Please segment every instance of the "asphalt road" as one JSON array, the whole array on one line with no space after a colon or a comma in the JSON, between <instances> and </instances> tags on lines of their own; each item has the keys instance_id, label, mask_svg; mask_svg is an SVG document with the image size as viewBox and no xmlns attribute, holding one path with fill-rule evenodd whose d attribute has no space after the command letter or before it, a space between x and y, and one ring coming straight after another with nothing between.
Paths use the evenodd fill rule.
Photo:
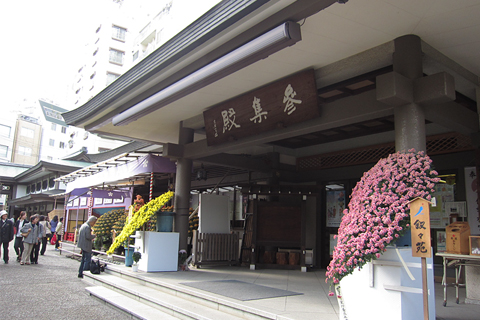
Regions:
<instances>
[{"instance_id":1,"label":"asphalt road","mask_svg":"<svg viewBox=\"0 0 480 320\"><path fill-rule=\"evenodd\" d=\"M79 265L79 261L67 257L54 250L54 246L48 245L44 256L40 256L37 265L20 265L16 260L16 255L11 241L10 246L10 257L8 265L3 263L3 248L0 263L0 319L35 319L40 320L79 319L83 320L106 319L122 320L131 318L126 314L103 303L95 298L89 296L84 289L89 285L77 277Z\"/></svg>"}]
</instances>

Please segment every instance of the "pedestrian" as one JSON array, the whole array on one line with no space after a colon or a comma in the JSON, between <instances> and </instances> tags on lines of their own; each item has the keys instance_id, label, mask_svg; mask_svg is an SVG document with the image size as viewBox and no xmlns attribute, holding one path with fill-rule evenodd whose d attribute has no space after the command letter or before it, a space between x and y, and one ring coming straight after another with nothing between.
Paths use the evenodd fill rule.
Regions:
<instances>
[{"instance_id":1,"label":"pedestrian","mask_svg":"<svg viewBox=\"0 0 480 320\"><path fill-rule=\"evenodd\" d=\"M14 230L12 221L9 219L7 219L8 214L5 210L1 210L0 213L1 218L0 219L0 240L2 244L3 248L3 255L4 263L8 265L9 257L9 242L13 240L14 236Z\"/></svg>"},{"instance_id":2,"label":"pedestrian","mask_svg":"<svg viewBox=\"0 0 480 320\"><path fill-rule=\"evenodd\" d=\"M20 231L23 227L28 221L26 218L26 213L25 211L21 211L19 217L15 223L16 234L15 239L14 245L14 249L17 255L17 262L20 262L24 249L23 240L23 236L22 236Z\"/></svg>"},{"instance_id":3,"label":"pedestrian","mask_svg":"<svg viewBox=\"0 0 480 320\"><path fill-rule=\"evenodd\" d=\"M39 218L37 214L30 216L30 222L25 224L21 230L21 233L25 235L23 240L25 248L23 252L22 257L20 264L23 265L25 264L30 265L30 258L31 252L35 244L38 244L41 240L41 234L39 233L39 229L38 222Z\"/></svg>"},{"instance_id":4,"label":"pedestrian","mask_svg":"<svg viewBox=\"0 0 480 320\"><path fill-rule=\"evenodd\" d=\"M53 221L50 221L51 229L52 237L55 234L57 225L58 223L58 217L59 216L55 215L52 220Z\"/></svg>"},{"instance_id":5,"label":"pedestrian","mask_svg":"<svg viewBox=\"0 0 480 320\"><path fill-rule=\"evenodd\" d=\"M48 223L47 222L48 228L46 231L47 235L47 242L48 244L51 240L53 234L51 230L52 227L51 226L50 217L49 219L48 214L45 219Z\"/></svg>"},{"instance_id":6,"label":"pedestrian","mask_svg":"<svg viewBox=\"0 0 480 320\"><path fill-rule=\"evenodd\" d=\"M38 233L39 241L36 243L34 245L31 252L30 259L31 264L38 264L38 257L43 237L45 233L45 231L43 225L39 222L43 219L44 222L44 219L42 215L37 214L39 220L37 223L38 229Z\"/></svg>"},{"instance_id":7,"label":"pedestrian","mask_svg":"<svg viewBox=\"0 0 480 320\"><path fill-rule=\"evenodd\" d=\"M55 233L56 233L56 237L55 250L58 251L59 251L59 245L61 240L64 233L63 222L63 218L62 216L59 220L59 221L56 226Z\"/></svg>"},{"instance_id":8,"label":"pedestrian","mask_svg":"<svg viewBox=\"0 0 480 320\"><path fill-rule=\"evenodd\" d=\"M91 216L81 227L79 230L77 247L81 249L82 254L82 258L79 269L78 278L83 278L83 271L90 269L91 256L92 252L92 241L95 237L95 234L92 234L92 228L95 224L97 220L96 216Z\"/></svg>"},{"instance_id":9,"label":"pedestrian","mask_svg":"<svg viewBox=\"0 0 480 320\"><path fill-rule=\"evenodd\" d=\"M40 220L40 224L41 224L43 228L43 232L42 243L40 254L43 256L46 250L48 239L50 238L51 234L51 226L48 220L48 217L44 216L41 216Z\"/></svg>"}]
</instances>

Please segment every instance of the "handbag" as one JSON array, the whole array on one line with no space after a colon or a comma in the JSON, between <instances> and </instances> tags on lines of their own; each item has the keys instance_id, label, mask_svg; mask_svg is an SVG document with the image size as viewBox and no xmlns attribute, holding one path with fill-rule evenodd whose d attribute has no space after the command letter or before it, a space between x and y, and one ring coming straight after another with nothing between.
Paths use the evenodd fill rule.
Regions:
<instances>
[{"instance_id":1,"label":"handbag","mask_svg":"<svg viewBox=\"0 0 480 320\"><path fill-rule=\"evenodd\" d=\"M55 245L57 237L56 238L56 234L54 234L51 239L50 243L51 245Z\"/></svg>"},{"instance_id":2,"label":"handbag","mask_svg":"<svg viewBox=\"0 0 480 320\"><path fill-rule=\"evenodd\" d=\"M30 232L30 230L27 232L21 233L21 236L24 237L28 237L28 236Z\"/></svg>"}]
</instances>

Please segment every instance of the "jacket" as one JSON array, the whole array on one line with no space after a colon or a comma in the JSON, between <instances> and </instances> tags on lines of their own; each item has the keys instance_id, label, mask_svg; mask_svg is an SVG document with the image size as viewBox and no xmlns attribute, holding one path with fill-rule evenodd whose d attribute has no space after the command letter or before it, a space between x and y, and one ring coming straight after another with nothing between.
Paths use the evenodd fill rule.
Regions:
<instances>
[{"instance_id":1,"label":"jacket","mask_svg":"<svg viewBox=\"0 0 480 320\"><path fill-rule=\"evenodd\" d=\"M55 231L57 234L58 235L63 235L64 233L63 227L63 223L59 221L56 227Z\"/></svg>"},{"instance_id":2,"label":"jacket","mask_svg":"<svg viewBox=\"0 0 480 320\"><path fill-rule=\"evenodd\" d=\"M0 220L0 240L2 243L9 242L13 240L14 234L13 222L9 219L6 219L5 222L1 219Z\"/></svg>"},{"instance_id":3,"label":"jacket","mask_svg":"<svg viewBox=\"0 0 480 320\"><path fill-rule=\"evenodd\" d=\"M46 237L47 234L51 234L50 226L49 225L48 221L40 221L39 224L43 227L42 230L42 236L45 237Z\"/></svg>"},{"instance_id":4,"label":"jacket","mask_svg":"<svg viewBox=\"0 0 480 320\"><path fill-rule=\"evenodd\" d=\"M14 226L17 231L16 235L17 237L21 237L20 232L21 227L23 227L23 226L29 222L26 218L25 220L24 218L22 226L20 226L21 219L17 219L14 224Z\"/></svg>"},{"instance_id":5,"label":"jacket","mask_svg":"<svg viewBox=\"0 0 480 320\"><path fill-rule=\"evenodd\" d=\"M96 236L92 234L91 230L91 226L87 222L83 224L79 230L77 247L81 248L83 251L88 252L92 252L92 241L95 237Z\"/></svg>"},{"instance_id":6,"label":"jacket","mask_svg":"<svg viewBox=\"0 0 480 320\"><path fill-rule=\"evenodd\" d=\"M32 226L31 222L30 222L26 224L25 224L20 231L22 232L20 233L26 233L30 229L32 229L27 237L24 237L23 242L34 244L40 241L42 237L41 232L40 234L41 229L39 228L41 228L38 224Z\"/></svg>"}]
</instances>

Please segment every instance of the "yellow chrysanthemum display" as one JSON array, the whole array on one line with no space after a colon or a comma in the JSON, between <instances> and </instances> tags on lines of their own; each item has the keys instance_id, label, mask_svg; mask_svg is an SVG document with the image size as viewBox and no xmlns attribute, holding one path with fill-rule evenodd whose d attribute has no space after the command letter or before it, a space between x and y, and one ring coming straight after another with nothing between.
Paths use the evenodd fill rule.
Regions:
<instances>
[{"instance_id":1,"label":"yellow chrysanthemum display","mask_svg":"<svg viewBox=\"0 0 480 320\"><path fill-rule=\"evenodd\" d=\"M114 250L121 245L133 234L145 224L150 218L154 214L158 211L172 198L174 194L171 190L162 195L157 198L153 199L139 209L131 219L131 220L127 222L122 231L115 239L106 254L113 254Z\"/></svg>"}]
</instances>

